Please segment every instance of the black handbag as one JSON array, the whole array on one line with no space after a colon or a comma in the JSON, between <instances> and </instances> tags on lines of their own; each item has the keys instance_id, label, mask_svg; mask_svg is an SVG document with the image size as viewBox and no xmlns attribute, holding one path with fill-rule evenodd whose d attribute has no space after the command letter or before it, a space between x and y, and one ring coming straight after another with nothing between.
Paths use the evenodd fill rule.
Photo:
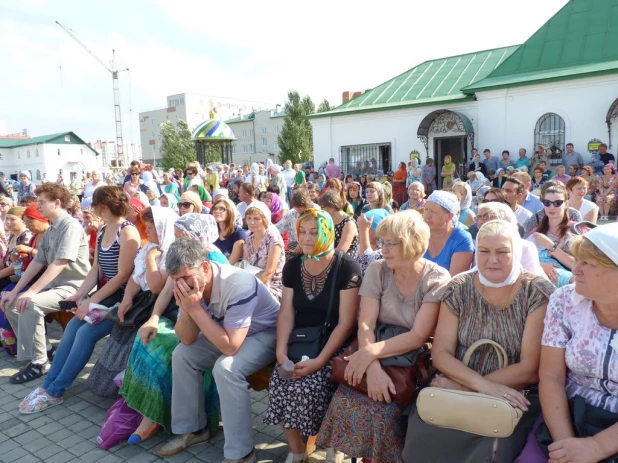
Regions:
<instances>
[{"instance_id":1,"label":"black handbag","mask_svg":"<svg viewBox=\"0 0 618 463\"><path fill-rule=\"evenodd\" d=\"M334 265L332 284L330 289L328 307L324 325L293 329L288 340L288 348L287 357L295 363L300 362L303 356L313 359L318 357L326 343L332 331L331 319L338 274L343 258L337 253L335 257L337 260Z\"/></svg>"},{"instance_id":2,"label":"black handbag","mask_svg":"<svg viewBox=\"0 0 618 463\"><path fill-rule=\"evenodd\" d=\"M114 324L125 327L133 327L137 328L144 324L150 317L156 300L158 296L150 291L143 291L134 297L132 306L124 317L124 322L121 322L118 316L118 307L115 307L109 311L106 320L111 320Z\"/></svg>"},{"instance_id":3,"label":"black handbag","mask_svg":"<svg viewBox=\"0 0 618 463\"><path fill-rule=\"evenodd\" d=\"M618 423L618 414L606 410L586 403L584 398L580 396L575 396L569 402L570 413L573 427L576 437L581 438L592 437L602 431ZM547 457L549 453L548 448L553 442L550 432L544 421L536 430L535 435L537 441L541 449ZM618 454L613 456L598 463L618 463Z\"/></svg>"}]
</instances>

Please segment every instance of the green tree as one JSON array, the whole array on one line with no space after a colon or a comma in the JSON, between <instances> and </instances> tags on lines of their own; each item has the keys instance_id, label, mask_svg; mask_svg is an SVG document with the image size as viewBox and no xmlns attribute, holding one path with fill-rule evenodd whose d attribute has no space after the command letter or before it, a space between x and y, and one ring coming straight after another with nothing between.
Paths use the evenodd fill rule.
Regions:
<instances>
[{"instance_id":1,"label":"green tree","mask_svg":"<svg viewBox=\"0 0 618 463\"><path fill-rule=\"evenodd\" d=\"M280 134L278 138L278 142L281 152L279 156L281 164L290 159L293 164L305 162L313 159L313 147L312 126L305 116L315 112L315 106L310 97L306 96L302 99L297 91L288 91L288 100L285 105L285 114L283 126Z\"/></svg>"},{"instance_id":2,"label":"green tree","mask_svg":"<svg viewBox=\"0 0 618 463\"><path fill-rule=\"evenodd\" d=\"M335 108L333 107L335 106L331 106L326 98L325 97L318 107L317 112L318 113L329 111Z\"/></svg>"},{"instance_id":3,"label":"green tree","mask_svg":"<svg viewBox=\"0 0 618 463\"><path fill-rule=\"evenodd\" d=\"M176 168L184 169L188 163L196 160L196 153L194 144L191 140L191 133L186 122L180 119L175 127L172 122L167 122L161 125L162 142L161 146L162 160L163 169Z\"/></svg>"}]
</instances>

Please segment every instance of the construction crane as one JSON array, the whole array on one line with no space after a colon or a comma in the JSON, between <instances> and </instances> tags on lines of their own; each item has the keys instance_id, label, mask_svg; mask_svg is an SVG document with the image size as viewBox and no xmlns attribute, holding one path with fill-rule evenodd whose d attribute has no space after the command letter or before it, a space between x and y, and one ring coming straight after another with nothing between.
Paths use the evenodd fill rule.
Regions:
<instances>
[{"instance_id":1,"label":"construction crane","mask_svg":"<svg viewBox=\"0 0 618 463\"><path fill-rule=\"evenodd\" d=\"M120 98L119 77L118 79L119 72L129 71L128 67L119 71L117 67L114 48L112 51L112 59L108 65L97 56L66 27L57 21L56 24L60 27L112 75L113 86L114 106L116 133L116 151L117 159L121 159L126 166L122 130ZM107 160L107 150L103 150L102 159L104 166L108 167Z\"/></svg>"}]
</instances>

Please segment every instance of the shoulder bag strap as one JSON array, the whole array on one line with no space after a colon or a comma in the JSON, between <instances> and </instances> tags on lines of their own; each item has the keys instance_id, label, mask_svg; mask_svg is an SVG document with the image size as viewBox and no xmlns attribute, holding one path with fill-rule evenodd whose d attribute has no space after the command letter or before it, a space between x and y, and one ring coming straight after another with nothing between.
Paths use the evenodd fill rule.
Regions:
<instances>
[{"instance_id":1,"label":"shoulder bag strap","mask_svg":"<svg viewBox=\"0 0 618 463\"><path fill-rule=\"evenodd\" d=\"M335 256L336 262L334 263L332 277L332 285L330 289L329 299L327 312L325 326L328 330L331 326L331 318L334 301L335 292L337 287L337 282L339 270L343 259L335 249Z\"/></svg>"},{"instance_id":2,"label":"shoulder bag strap","mask_svg":"<svg viewBox=\"0 0 618 463\"><path fill-rule=\"evenodd\" d=\"M487 339L481 339L472 344L467 350L462 361L467 367L471 357L474 352L478 348L483 345L488 344L492 346L496 352L498 358L499 364L498 368L500 369L508 365L508 356L505 349L501 345L494 341Z\"/></svg>"}]
</instances>

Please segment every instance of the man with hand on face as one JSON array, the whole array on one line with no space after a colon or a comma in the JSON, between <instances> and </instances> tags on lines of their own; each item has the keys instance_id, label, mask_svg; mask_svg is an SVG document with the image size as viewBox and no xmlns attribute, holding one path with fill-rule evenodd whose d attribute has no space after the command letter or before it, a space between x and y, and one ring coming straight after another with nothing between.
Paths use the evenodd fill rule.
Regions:
<instances>
[{"instance_id":1,"label":"man with hand on face","mask_svg":"<svg viewBox=\"0 0 618 463\"><path fill-rule=\"evenodd\" d=\"M159 455L166 457L179 453L189 447L203 443L211 439L204 408L203 371L211 367L219 395L225 439L223 463L253 463L257 461L253 441L251 402L246 377L275 361L276 333L275 328L280 305L267 288L253 275L237 267L209 262L206 250L200 242L189 238L179 238L168 250L165 269L174 282L174 296L180 310L175 330L181 342L174 350L172 358L173 383L172 392L172 431L176 436L159 450Z\"/></svg>"}]
</instances>

